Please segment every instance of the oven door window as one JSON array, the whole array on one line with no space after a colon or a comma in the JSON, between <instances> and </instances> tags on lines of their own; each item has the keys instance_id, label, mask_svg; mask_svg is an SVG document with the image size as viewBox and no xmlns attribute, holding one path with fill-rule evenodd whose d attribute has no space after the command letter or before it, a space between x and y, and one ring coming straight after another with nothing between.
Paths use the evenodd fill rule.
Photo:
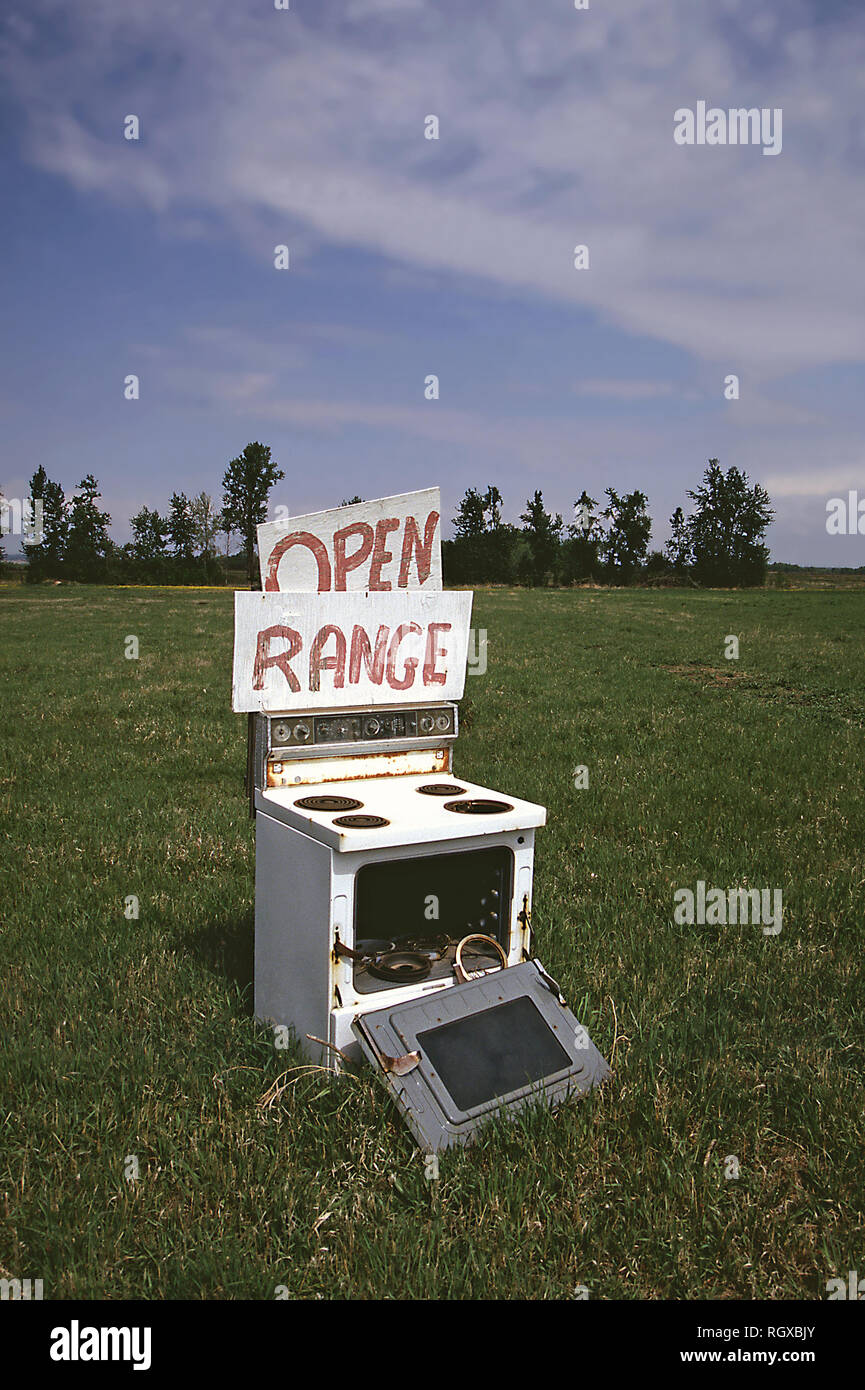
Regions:
<instances>
[{"instance_id":1,"label":"oven door window","mask_svg":"<svg viewBox=\"0 0 865 1390\"><path fill-rule=\"evenodd\" d=\"M513 854L508 847L496 846L479 850L408 858L363 866L357 873L354 947L363 957L354 964L354 984L358 993L369 993L429 979L452 978L455 948L460 939L474 932L490 936L509 952L513 886ZM482 945L463 961L468 968L478 970L500 964L497 954L484 955Z\"/></svg>"}]
</instances>

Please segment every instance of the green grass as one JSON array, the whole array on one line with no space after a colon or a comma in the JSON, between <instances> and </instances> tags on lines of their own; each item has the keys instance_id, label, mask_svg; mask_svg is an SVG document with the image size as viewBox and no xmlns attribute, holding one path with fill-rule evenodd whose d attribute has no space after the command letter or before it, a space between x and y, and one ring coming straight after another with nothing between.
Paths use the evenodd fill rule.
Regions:
<instances>
[{"instance_id":1,"label":"green grass","mask_svg":"<svg viewBox=\"0 0 865 1390\"><path fill-rule=\"evenodd\" d=\"M865 596L860 592L480 591L473 622L489 631L489 672L469 680L455 768L466 777L549 806L549 825L537 835L534 942L614 1068L605 1090L553 1114L541 1110L440 1159L441 1180L429 1184L409 1135L371 1073L340 1078L300 1068L251 1017L254 841L244 802L245 720L230 713L232 598L230 592L0 588L2 931L0 938L0 1275L44 1279L46 1297L272 1298L278 1284L297 1297L569 1298L583 1284L594 1298L821 1298L827 1277L865 1268L862 971L865 720ZM697 883L783 888L784 931L769 938L756 926L673 926L673 890ZM738 663L723 658L728 633L742 642ZM140 660L124 659L126 635L139 636ZM140 1180L124 1180L126 1155L139 1157ZM140 897L140 920L124 918L126 895ZM589 789L574 789L575 765L589 766ZM739 1180L724 1178L725 1156L738 1156ZM278 1099L260 1103L281 1075Z\"/></svg>"}]
</instances>

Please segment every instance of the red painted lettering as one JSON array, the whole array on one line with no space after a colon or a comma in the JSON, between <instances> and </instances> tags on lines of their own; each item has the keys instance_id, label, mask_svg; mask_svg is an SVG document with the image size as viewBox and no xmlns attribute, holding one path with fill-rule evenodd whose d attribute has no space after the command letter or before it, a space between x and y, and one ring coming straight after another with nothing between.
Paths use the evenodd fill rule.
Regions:
<instances>
[{"instance_id":1,"label":"red painted lettering","mask_svg":"<svg viewBox=\"0 0 865 1390\"><path fill-rule=\"evenodd\" d=\"M423 540L421 544L417 521L414 517L409 516L406 521L398 584L400 588L407 588L413 552L416 552L419 584L423 584L429 576L431 569L433 541L437 524L439 520L439 513L431 510L426 521Z\"/></svg>"},{"instance_id":2,"label":"red painted lettering","mask_svg":"<svg viewBox=\"0 0 865 1390\"><path fill-rule=\"evenodd\" d=\"M322 670L333 670L335 674L333 684L335 689L341 689L344 684L345 673L346 641L345 636L340 628L332 624L327 624L319 630L310 649L309 684L310 691L318 691L320 687L320 674ZM322 652L325 645L332 635L336 638L336 651L332 656L323 657Z\"/></svg>"},{"instance_id":3,"label":"red painted lettering","mask_svg":"<svg viewBox=\"0 0 865 1390\"><path fill-rule=\"evenodd\" d=\"M446 673L435 669L436 658L446 656L446 649L435 646L438 632L451 631L451 624L431 622L428 626L428 632L423 671L423 680L425 685L442 684L446 683Z\"/></svg>"},{"instance_id":4,"label":"red painted lettering","mask_svg":"<svg viewBox=\"0 0 865 1390\"><path fill-rule=\"evenodd\" d=\"M253 689L259 691L263 689L265 671L274 666L281 670L287 681L291 691L296 692L300 691L300 683L290 667L290 661L302 649L302 636L295 630L285 625L274 625L259 632L257 642L253 673ZM289 643L288 649L269 654L270 642L280 637Z\"/></svg>"},{"instance_id":5,"label":"red painted lettering","mask_svg":"<svg viewBox=\"0 0 865 1390\"><path fill-rule=\"evenodd\" d=\"M370 641L366 630L357 623L353 629L351 641L349 665L349 684L356 684L360 679L361 665L363 661L367 676L372 683L380 685L384 674L388 638L390 629L384 625L379 626L373 657Z\"/></svg>"},{"instance_id":6,"label":"red painted lettering","mask_svg":"<svg viewBox=\"0 0 865 1390\"><path fill-rule=\"evenodd\" d=\"M393 690L405 690L412 685L418 661L417 657L406 658L402 677L397 678L395 671L396 658L399 646L405 636L410 633L421 635L423 629L417 624L413 622L408 624L403 624L395 629L388 653L386 667L387 682Z\"/></svg>"},{"instance_id":7,"label":"red painted lettering","mask_svg":"<svg viewBox=\"0 0 865 1390\"><path fill-rule=\"evenodd\" d=\"M273 548L268 560L265 587L265 591L278 591L279 587L277 575L278 566L283 557L290 548L296 545L307 546L316 559L318 570L318 592L329 591L331 584L331 566L326 546L319 538L310 532L299 531L290 534L279 540Z\"/></svg>"},{"instance_id":8,"label":"red painted lettering","mask_svg":"<svg viewBox=\"0 0 865 1390\"><path fill-rule=\"evenodd\" d=\"M389 532L399 528L400 523L399 518L387 518L379 521L376 526L375 533L375 544L370 567L369 582L369 590L374 591L390 591L392 587L390 580L382 580L381 573L382 566L391 561L393 557L391 552L385 549L385 542Z\"/></svg>"},{"instance_id":9,"label":"red painted lettering","mask_svg":"<svg viewBox=\"0 0 865 1390\"><path fill-rule=\"evenodd\" d=\"M372 526L368 523L359 521L336 531L333 536L335 591L346 591L346 573L359 567L367 557L372 549L374 534ZM358 536L362 538L360 546L349 556L346 555L346 542L350 536Z\"/></svg>"}]
</instances>

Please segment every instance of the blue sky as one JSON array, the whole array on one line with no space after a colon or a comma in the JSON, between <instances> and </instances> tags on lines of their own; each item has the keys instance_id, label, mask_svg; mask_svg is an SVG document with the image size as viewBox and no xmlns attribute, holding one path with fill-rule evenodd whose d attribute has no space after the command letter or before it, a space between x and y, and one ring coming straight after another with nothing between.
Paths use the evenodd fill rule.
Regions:
<instances>
[{"instance_id":1,"label":"blue sky","mask_svg":"<svg viewBox=\"0 0 865 1390\"><path fill-rule=\"evenodd\" d=\"M0 374L0 486L17 497L40 462L70 493L86 471L98 476L118 541L141 504L165 509L173 488L219 495L225 463L253 438L269 443L286 474L271 500L301 514L357 493L369 497L440 484L447 519L467 486L497 482L513 521L535 487L568 519L578 493L640 487L648 494L655 546L668 537L667 519L713 455L767 486L778 514L769 535L774 558L802 563L865 564L864 539L826 535L826 499L865 485L862 438L865 409L865 16L847 0L591 0L588 12L554 0L292 0L288 13L263 0L152 0L136 7L105 0L6 0L0 24L4 306ZM672 138L676 108L781 107L784 149L770 158L757 147L679 147ZM573 269L575 244L590 246L590 270ZM123 400L126 374L140 376L141 399ZM290 246L291 270L274 269L275 245ZM740 376L740 400L723 399L726 374ZM140 117L140 141L122 138L126 115ZM424 400L424 377L439 375L440 400ZM440 140L424 140L424 118L439 116Z\"/></svg>"}]
</instances>

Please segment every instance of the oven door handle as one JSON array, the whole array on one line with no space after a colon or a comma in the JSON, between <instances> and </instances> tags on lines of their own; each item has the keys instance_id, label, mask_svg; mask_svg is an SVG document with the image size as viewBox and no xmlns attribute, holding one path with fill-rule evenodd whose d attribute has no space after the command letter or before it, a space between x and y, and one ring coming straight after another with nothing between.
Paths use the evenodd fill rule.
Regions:
<instances>
[{"instance_id":1,"label":"oven door handle","mask_svg":"<svg viewBox=\"0 0 865 1390\"><path fill-rule=\"evenodd\" d=\"M566 1007L566 1000L557 981L546 971L537 958L534 958L532 962L537 970L543 982L561 1005Z\"/></svg>"}]
</instances>

